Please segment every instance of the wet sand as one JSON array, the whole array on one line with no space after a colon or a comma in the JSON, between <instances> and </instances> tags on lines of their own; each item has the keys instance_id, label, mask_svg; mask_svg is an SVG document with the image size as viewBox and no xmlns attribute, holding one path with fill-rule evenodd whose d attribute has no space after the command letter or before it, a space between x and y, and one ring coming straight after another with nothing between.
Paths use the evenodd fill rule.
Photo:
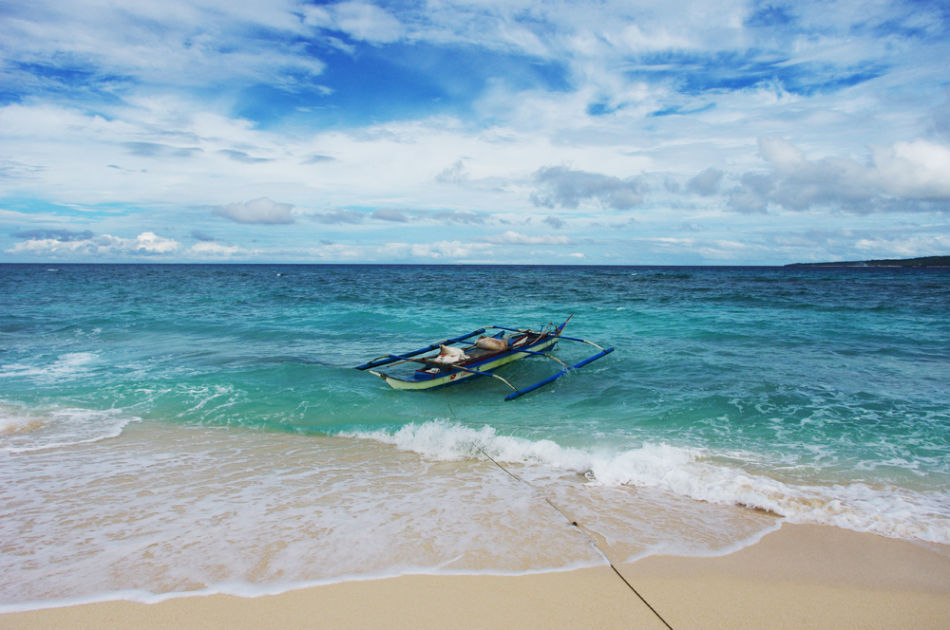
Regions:
<instances>
[{"instance_id":1,"label":"wet sand","mask_svg":"<svg viewBox=\"0 0 950 630\"><path fill-rule=\"evenodd\" d=\"M159 603L107 602L0 615L0 627L7 629L63 627L78 628L319 628L565 628L703 628L950 628L950 548L894 540L827 527L786 525L754 545L728 555L709 558L657 556L617 566L640 596L636 595L608 566L563 572L517 576L413 576L341 583L252 598L216 595L170 599ZM661 619L638 596L654 607Z\"/></svg>"}]
</instances>

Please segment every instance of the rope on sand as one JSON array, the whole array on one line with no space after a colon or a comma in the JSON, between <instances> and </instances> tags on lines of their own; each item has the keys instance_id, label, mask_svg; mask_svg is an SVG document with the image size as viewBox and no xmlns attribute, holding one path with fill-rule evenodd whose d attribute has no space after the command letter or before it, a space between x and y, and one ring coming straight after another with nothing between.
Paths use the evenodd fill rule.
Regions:
<instances>
[{"instance_id":1,"label":"rope on sand","mask_svg":"<svg viewBox=\"0 0 950 630\"><path fill-rule=\"evenodd\" d=\"M553 509L563 517L587 539L593 548L597 550L609 565L614 572L636 596L669 630L674 629L620 572L591 534L575 520L553 502L533 484L509 470L490 455L479 445L472 443L477 450L500 469L514 479L524 484L530 488L539 496Z\"/></svg>"}]
</instances>

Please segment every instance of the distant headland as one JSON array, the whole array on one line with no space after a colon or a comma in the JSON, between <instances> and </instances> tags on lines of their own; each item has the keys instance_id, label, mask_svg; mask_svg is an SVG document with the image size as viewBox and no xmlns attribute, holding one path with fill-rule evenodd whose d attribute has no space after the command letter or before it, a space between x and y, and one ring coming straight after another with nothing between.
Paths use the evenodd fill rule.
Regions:
<instances>
[{"instance_id":1,"label":"distant headland","mask_svg":"<svg viewBox=\"0 0 950 630\"><path fill-rule=\"evenodd\" d=\"M905 259L887 259L856 261L825 262L813 263L797 263L786 265L786 267L807 267L830 268L849 267L847 268L864 267L909 268L950 268L950 256L930 256Z\"/></svg>"}]
</instances>

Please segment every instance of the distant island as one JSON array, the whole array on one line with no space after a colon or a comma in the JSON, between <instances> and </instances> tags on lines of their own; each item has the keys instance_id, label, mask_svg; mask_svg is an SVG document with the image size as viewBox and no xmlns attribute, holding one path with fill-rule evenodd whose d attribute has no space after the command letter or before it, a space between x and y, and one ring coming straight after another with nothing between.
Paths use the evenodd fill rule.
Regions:
<instances>
[{"instance_id":1,"label":"distant island","mask_svg":"<svg viewBox=\"0 0 950 630\"><path fill-rule=\"evenodd\" d=\"M786 267L816 267L820 268L859 267L884 267L907 268L950 268L950 256L929 256L906 259L888 259L857 261L823 262L815 263L797 263L786 265Z\"/></svg>"}]
</instances>

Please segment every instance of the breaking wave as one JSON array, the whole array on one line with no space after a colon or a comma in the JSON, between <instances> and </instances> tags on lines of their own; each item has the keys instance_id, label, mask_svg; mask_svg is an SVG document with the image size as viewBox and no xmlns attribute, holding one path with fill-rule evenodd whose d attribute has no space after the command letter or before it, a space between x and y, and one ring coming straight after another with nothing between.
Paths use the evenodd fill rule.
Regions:
<instances>
[{"instance_id":1,"label":"breaking wave","mask_svg":"<svg viewBox=\"0 0 950 630\"><path fill-rule=\"evenodd\" d=\"M377 441L436 460L455 460L478 457L482 451L497 461L555 473L572 472L584 475L590 484L652 488L699 501L738 506L771 512L793 523L824 524L896 538L950 544L950 491L923 492L886 485L873 486L862 482L828 483L818 479L808 484L780 479L715 461L717 454L706 449L687 448L666 444L644 443L638 448L623 450L566 447L548 439L536 440L498 434L493 427L487 425L477 429L459 424L438 420L405 425L398 429L342 433L343 436Z\"/></svg>"}]
</instances>

